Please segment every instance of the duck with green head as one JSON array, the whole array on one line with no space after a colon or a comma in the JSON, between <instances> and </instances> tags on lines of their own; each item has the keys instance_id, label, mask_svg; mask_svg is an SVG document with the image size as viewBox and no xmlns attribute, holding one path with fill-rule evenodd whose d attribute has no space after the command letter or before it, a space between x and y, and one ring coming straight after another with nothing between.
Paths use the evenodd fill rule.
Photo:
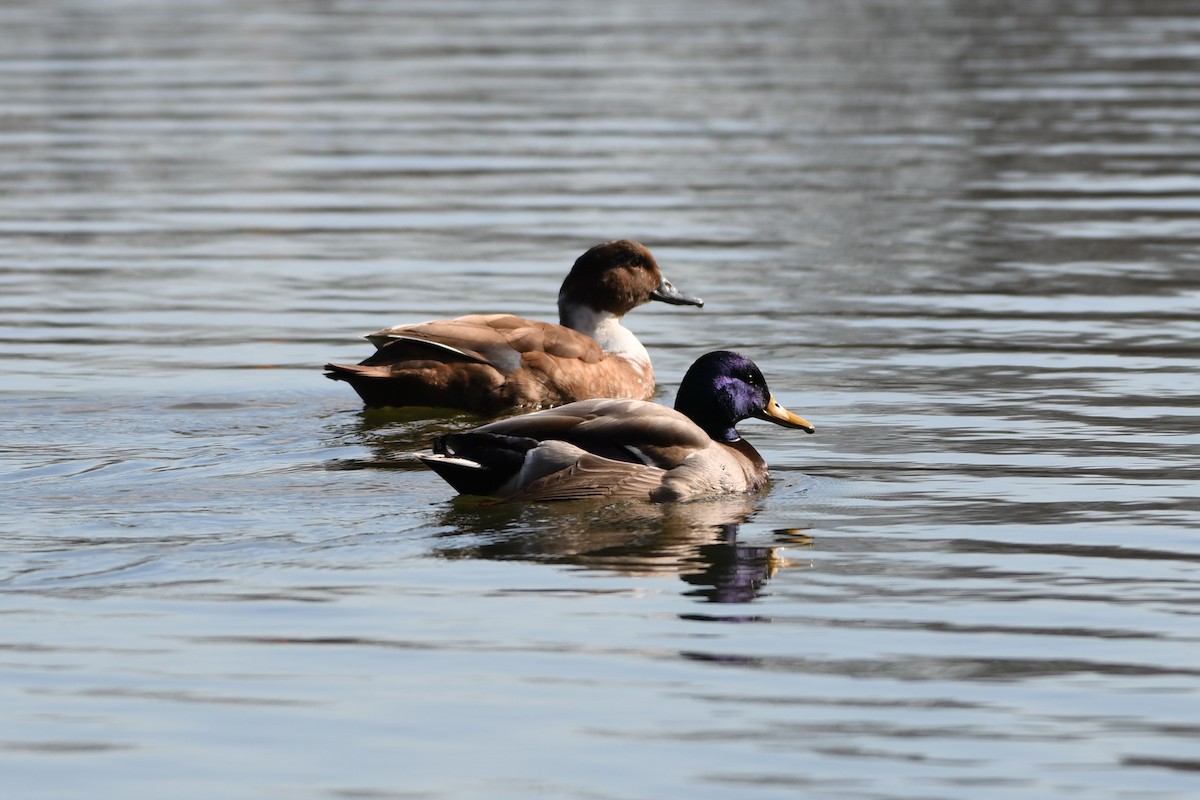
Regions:
<instances>
[{"instance_id":1,"label":"duck with green head","mask_svg":"<svg viewBox=\"0 0 1200 800\"><path fill-rule=\"evenodd\" d=\"M732 351L713 351L701 357L689 369L680 385L674 409L645 401L612 399L587 400L494 422L467 432L443 435L434 442L433 452L418 457L461 493L513 500L636 499L658 502L685 500L709 495L760 491L769 480L765 459L737 432L736 424L751 417L813 433L813 425L777 403L758 367L747 357Z\"/></svg>"}]
</instances>

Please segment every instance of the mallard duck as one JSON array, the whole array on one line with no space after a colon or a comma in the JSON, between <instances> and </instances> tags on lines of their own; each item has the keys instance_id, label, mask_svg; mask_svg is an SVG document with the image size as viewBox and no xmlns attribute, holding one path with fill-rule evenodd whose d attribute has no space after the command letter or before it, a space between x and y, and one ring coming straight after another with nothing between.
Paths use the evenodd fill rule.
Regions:
<instances>
[{"instance_id":1,"label":"mallard duck","mask_svg":"<svg viewBox=\"0 0 1200 800\"><path fill-rule=\"evenodd\" d=\"M689 368L679 388L674 409L644 401L624 399L592 399L496 421L469 431L438 436L431 452L418 457L460 493L495 497L508 500L637 499L659 502L691 499L708 495L759 491L767 485L768 471L763 457L737 433L736 424L750 416L813 434L813 425L778 404L759 369L749 358L731 351L716 351L703 355Z\"/></svg>"},{"instance_id":2,"label":"mallard duck","mask_svg":"<svg viewBox=\"0 0 1200 800\"><path fill-rule=\"evenodd\" d=\"M560 325L503 314L477 314L452 319L385 328L366 337L379 349L358 365L326 364L326 377L350 383L368 407L395 406L448 407L489 414L507 410L547 407L595 397L647 399L654 393L654 375L647 350L620 321L628 311L653 299L675 305L703 306L703 300L676 289L662 274L650 250L635 241L621 240L596 245L579 257L560 288L558 302Z\"/></svg>"}]
</instances>

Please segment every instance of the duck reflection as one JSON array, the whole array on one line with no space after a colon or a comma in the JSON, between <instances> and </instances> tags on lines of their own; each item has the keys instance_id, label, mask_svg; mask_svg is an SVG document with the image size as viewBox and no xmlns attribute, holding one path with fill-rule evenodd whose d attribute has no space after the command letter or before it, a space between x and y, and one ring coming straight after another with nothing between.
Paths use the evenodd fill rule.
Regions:
<instances>
[{"instance_id":1,"label":"duck reflection","mask_svg":"<svg viewBox=\"0 0 1200 800\"><path fill-rule=\"evenodd\" d=\"M739 526L754 516L762 499L747 495L671 504L630 503L601 506L582 502L547 504L497 504L465 498L456 499L440 521L450 530L441 535L442 545L435 550L441 557L545 562L626 575L679 577L692 588L683 594L717 603L746 603L754 600L777 570L790 565L781 555L783 545L802 546L808 541L794 531L776 531L780 545L747 545L736 540Z\"/></svg>"},{"instance_id":2,"label":"duck reflection","mask_svg":"<svg viewBox=\"0 0 1200 800\"><path fill-rule=\"evenodd\" d=\"M696 571L683 571L681 577L687 583L697 587L686 594L718 603L740 603L749 602L759 595L767 580L788 563L781 555L779 546L752 546L738 543L735 538L736 528L732 528L725 542L698 546L696 556L683 565Z\"/></svg>"},{"instance_id":3,"label":"duck reflection","mask_svg":"<svg viewBox=\"0 0 1200 800\"><path fill-rule=\"evenodd\" d=\"M638 502L604 503L589 501L545 503L499 503L492 500L461 496L452 500L437 522L446 530L439 535L435 554L448 559L480 559L534 561L634 576L677 576L690 587L683 594L713 603L744 603L753 601L781 568L796 566L782 558L782 548L805 547L809 539L795 530L775 530L776 545L748 544L737 541L739 527L756 515L764 499L758 495L727 495L680 503L655 504ZM345 439L371 448L371 459L339 461L330 468L425 470L411 453L441 433L467 429L478 424L479 418L471 414L431 416L422 408L362 411Z\"/></svg>"}]
</instances>

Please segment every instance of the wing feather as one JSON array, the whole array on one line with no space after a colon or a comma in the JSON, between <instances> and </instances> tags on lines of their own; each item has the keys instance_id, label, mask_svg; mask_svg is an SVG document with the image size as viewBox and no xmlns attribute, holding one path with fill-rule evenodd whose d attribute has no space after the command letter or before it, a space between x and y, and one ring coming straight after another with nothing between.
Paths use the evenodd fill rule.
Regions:
<instances>
[{"instance_id":1,"label":"wing feather","mask_svg":"<svg viewBox=\"0 0 1200 800\"><path fill-rule=\"evenodd\" d=\"M555 408L493 422L481 427L482 431L527 437L542 440L559 440L569 442L589 452L612 459L639 462L649 461L655 467L670 469L680 464L694 453L707 449L712 443L711 439L687 417L672 409L645 401L600 399L576 402ZM617 450L626 450L623 456L618 456Z\"/></svg>"},{"instance_id":2,"label":"wing feather","mask_svg":"<svg viewBox=\"0 0 1200 800\"><path fill-rule=\"evenodd\" d=\"M504 372L512 372L520 368L524 354L542 353L558 358L594 363L603 359L603 352L595 341L582 333L554 324L502 314L489 315L470 315L449 320L432 321L383 329L366 337L382 350L399 341L424 342L447 349L483 363L488 363Z\"/></svg>"},{"instance_id":3,"label":"wing feather","mask_svg":"<svg viewBox=\"0 0 1200 800\"><path fill-rule=\"evenodd\" d=\"M653 492L661 486L664 471L657 468L604 458L586 452L567 467L530 483L514 495L511 499L541 501L584 499L634 499L649 500Z\"/></svg>"}]
</instances>

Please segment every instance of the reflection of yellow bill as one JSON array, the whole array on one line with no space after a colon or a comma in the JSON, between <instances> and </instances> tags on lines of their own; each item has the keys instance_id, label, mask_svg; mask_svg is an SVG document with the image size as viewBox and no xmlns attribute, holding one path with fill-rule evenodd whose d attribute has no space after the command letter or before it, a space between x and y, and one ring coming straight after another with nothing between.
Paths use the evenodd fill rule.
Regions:
<instances>
[{"instance_id":1,"label":"reflection of yellow bill","mask_svg":"<svg viewBox=\"0 0 1200 800\"><path fill-rule=\"evenodd\" d=\"M811 569L813 565L811 560L798 561L786 557L786 551L784 547L775 547L770 550L765 559L765 577L769 579L774 577L781 569Z\"/></svg>"},{"instance_id":2,"label":"reflection of yellow bill","mask_svg":"<svg viewBox=\"0 0 1200 800\"><path fill-rule=\"evenodd\" d=\"M804 529L795 528L791 529L777 529L772 532L779 538L786 540L790 546L801 547L811 547L814 540L812 536L804 532Z\"/></svg>"},{"instance_id":3,"label":"reflection of yellow bill","mask_svg":"<svg viewBox=\"0 0 1200 800\"><path fill-rule=\"evenodd\" d=\"M770 550L766 559L766 573L768 578L773 577L780 570L792 566L792 563L787 560L783 554L783 548L779 547L773 547Z\"/></svg>"}]
</instances>

